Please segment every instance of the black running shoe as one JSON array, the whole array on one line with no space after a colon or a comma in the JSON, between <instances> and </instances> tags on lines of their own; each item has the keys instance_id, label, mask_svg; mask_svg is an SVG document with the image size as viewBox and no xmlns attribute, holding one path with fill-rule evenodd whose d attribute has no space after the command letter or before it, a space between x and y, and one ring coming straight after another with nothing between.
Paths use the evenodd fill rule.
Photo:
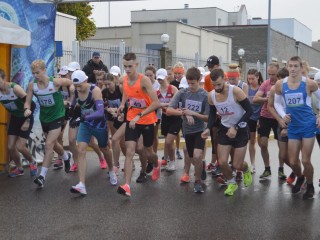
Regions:
<instances>
[{"instance_id":1,"label":"black running shoe","mask_svg":"<svg viewBox=\"0 0 320 240\"><path fill-rule=\"evenodd\" d=\"M303 195L303 199L312 199L315 193L314 187L313 185L311 186L307 186L307 190L306 191Z\"/></svg>"},{"instance_id":2,"label":"black running shoe","mask_svg":"<svg viewBox=\"0 0 320 240\"><path fill-rule=\"evenodd\" d=\"M68 154L68 160L64 160L64 168L66 173L69 173L70 171L70 166L71 168L70 164L70 160L72 157L71 153L70 152L66 153Z\"/></svg>"},{"instance_id":3,"label":"black running shoe","mask_svg":"<svg viewBox=\"0 0 320 240\"><path fill-rule=\"evenodd\" d=\"M45 181L44 177L40 175L34 179L34 183L38 185L39 188L43 188Z\"/></svg>"},{"instance_id":4,"label":"black running shoe","mask_svg":"<svg viewBox=\"0 0 320 240\"><path fill-rule=\"evenodd\" d=\"M299 177L296 182L292 189L292 192L293 194L301 192L300 191L301 187L303 184L305 180L305 178L303 175Z\"/></svg>"},{"instance_id":5,"label":"black running shoe","mask_svg":"<svg viewBox=\"0 0 320 240\"><path fill-rule=\"evenodd\" d=\"M146 173L148 174L152 172L153 168L153 163L148 163L146 169Z\"/></svg>"},{"instance_id":6,"label":"black running shoe","mask_svg":"<svg viewBox=\"0 0 320 240\"><path fill-rule=\"evenodd\" d=\"M147 177L146 173L142 172L140 172L140 174L138 178L136 180L137 183L142 183L147 181Z\"/></svg>"}]
</instances>

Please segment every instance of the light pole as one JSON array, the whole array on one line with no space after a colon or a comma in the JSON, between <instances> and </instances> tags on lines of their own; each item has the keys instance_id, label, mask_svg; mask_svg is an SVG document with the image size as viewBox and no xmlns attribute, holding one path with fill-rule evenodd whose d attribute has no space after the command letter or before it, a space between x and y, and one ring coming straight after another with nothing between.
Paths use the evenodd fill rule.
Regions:
<instances>
[{"instance_id":1,"label":"light pole","mask_svg":"<svg viewBox=\"0 0 320 240\"><path fill-rule=\"evenodd\" d=\"M240 60L239 58L239 63L241 78L243 81L244 73L245 69L244 68L243 57L245 53L245 50L242 48L241 47L238 51L238 53Z\"/></svg>"},{"instance_id":2,"label":"light pole","mask_svg":"<svg viewBox=\"0 0 320 240\"><path fill-rule=\"evenodd\" d=\"M164 68L169 65L171 65L172 61L172 54L171 50L168 49L168 44L170 37L168 34L164 33L165 34L162 34L160 38L163 44L163 46L160 50L160 65L163 69Z\"/></svg>"}]
</instances>

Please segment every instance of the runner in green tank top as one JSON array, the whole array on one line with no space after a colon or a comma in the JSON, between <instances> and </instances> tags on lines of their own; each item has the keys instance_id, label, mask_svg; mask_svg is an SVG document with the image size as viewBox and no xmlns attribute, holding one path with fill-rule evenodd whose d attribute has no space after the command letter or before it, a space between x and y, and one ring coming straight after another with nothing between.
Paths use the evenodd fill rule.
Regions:
<instances>
[{"instance_id":1,"label":"runner in green tank top","mask_svg":"<svg viewBox=\"0 0 320 240\"><path fill-rule=\"evenodd\" d=\"M26 117L31 114L30 105L33 94L37 97L40 107L40 120L43 131L46 137L45 146L45 153L40 174L39 176L34 179L34 183L41 187L43 187L48 169L53 158L53 150L63 157L66 172L69 172L70 168L70 160L72 156L70 152L65 152L62 145L58 143L57 139L59 136L63 124L65 111L64 106L63 99L59 88L65 86L69 86L72 84L71 80L64 78L58 78L48 77L46 73L46 66L44 60L36 60L32 62L31 67L34 80L29 83L27 90L27 96L25 104L25 110L24 114Z\"/></svg>"},{"instance_id":2,"label":"runner in green tank top","mask_svg":"<svg viewBox=\"0 0 320 240\"><path fill-rule=\"evenodd\" d=\"M9 172L9 177L14 177L24 175L24 171L21 165L20 156L19 152L27 159L30 165L30 175L33 176L37 173L37 164L34 160L27 147L27 141L29 137L33 124L33 115L31 114L28 118L24 117L24 103L26 99L26 94L24 90L18 85L14 83L10 83L5 81L6 77L4 70L0 68L0 102L7 110L11 115L9 126L7 132L8 149L9 153L10 160L15 162L16 168ZM32 109L34 109L35 105L32 101Z\"/></svg>"}]
</instances>

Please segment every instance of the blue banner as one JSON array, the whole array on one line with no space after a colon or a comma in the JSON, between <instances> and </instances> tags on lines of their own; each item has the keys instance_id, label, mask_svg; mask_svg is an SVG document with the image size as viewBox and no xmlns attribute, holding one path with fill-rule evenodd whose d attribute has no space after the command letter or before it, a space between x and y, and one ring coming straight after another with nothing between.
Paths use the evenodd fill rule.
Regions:
<instances>
[{"instance_id":1,"label":"blue banner","mask_svg":"<svg viewBox=\"0 0 320 240\"><path fill-rule=\"evenodd\" d=\"M55 4L49 3L33 3L28 0L1 0L0 5L0 15L15 24L31 32L31 46L24 48L13 48L12 51L11 76L12 81L19 84L25 88L30 80L32 80L32 73L30 67L31 63L36 59L43 59L47 65L47 74L52 77L54 73L54 41L55 25L56 9Z\"/></svg>"},{"instance_id":2,"label":"blue banner","mask_svg":"<svg viewBox=\"0 0 320 240\"><path fill-rule=\"evenodd\" d=\"M33 3L28 0L0 0L0 16L25 29L31 32L31 45L26 48L12 48L11 57L11 81L17 83L26 89L28 84L33 78L30 66L33 61L40 58L46 62L47 69L47 73L50 77L54 75L54 42L56 10L55 4L49 3ZM37 107L34 114L35 120L34 126L29 138L28 145L33 156L38 162L42 161L44 153L44 139L39 119L39 107L37 103Z\"/></svg>"}]
</instances>

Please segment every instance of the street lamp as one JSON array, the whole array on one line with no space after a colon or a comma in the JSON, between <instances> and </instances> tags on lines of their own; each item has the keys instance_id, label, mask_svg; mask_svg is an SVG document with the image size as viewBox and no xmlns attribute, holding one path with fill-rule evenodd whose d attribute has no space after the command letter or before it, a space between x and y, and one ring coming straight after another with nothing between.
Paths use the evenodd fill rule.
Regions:
<instances>
[{"instance_id":1,"label":"street lamp","mask_svg":"<svg viewBox=\"0 0 320 240\"><path fill-rule=\"evenodd\" d=\"M241 60L243 56L244 56L245 52L246 51L242 48L241 48L238 50L238 54L240 58Z\"/></svg>"},{"instance_id":2,"label":"street lamp","mask_svg":"<svg viewBox=\"0 0 320 240\"><path fill-rule=\"evenodd\" d=\"M244 67L243 61L243 57L245 53L245 50L242 48L241 47L238 51L238 54L240 58L239 61L239 65L241 77L242 80L244 76L244 71L243 67Z\"/></svg>"},{"instance_id":3,"label":"street lamp","mask_svg":"<svg viewBox=\"0 0 320 240\"><path fill-rule=\"evenodd\" d=\"M168 47L167 44L169 42L169 38L170 38L168 34L165 33L161 35L161 40L163 44L163 47L166 48Z\"/></svg>"}]
</instances>

